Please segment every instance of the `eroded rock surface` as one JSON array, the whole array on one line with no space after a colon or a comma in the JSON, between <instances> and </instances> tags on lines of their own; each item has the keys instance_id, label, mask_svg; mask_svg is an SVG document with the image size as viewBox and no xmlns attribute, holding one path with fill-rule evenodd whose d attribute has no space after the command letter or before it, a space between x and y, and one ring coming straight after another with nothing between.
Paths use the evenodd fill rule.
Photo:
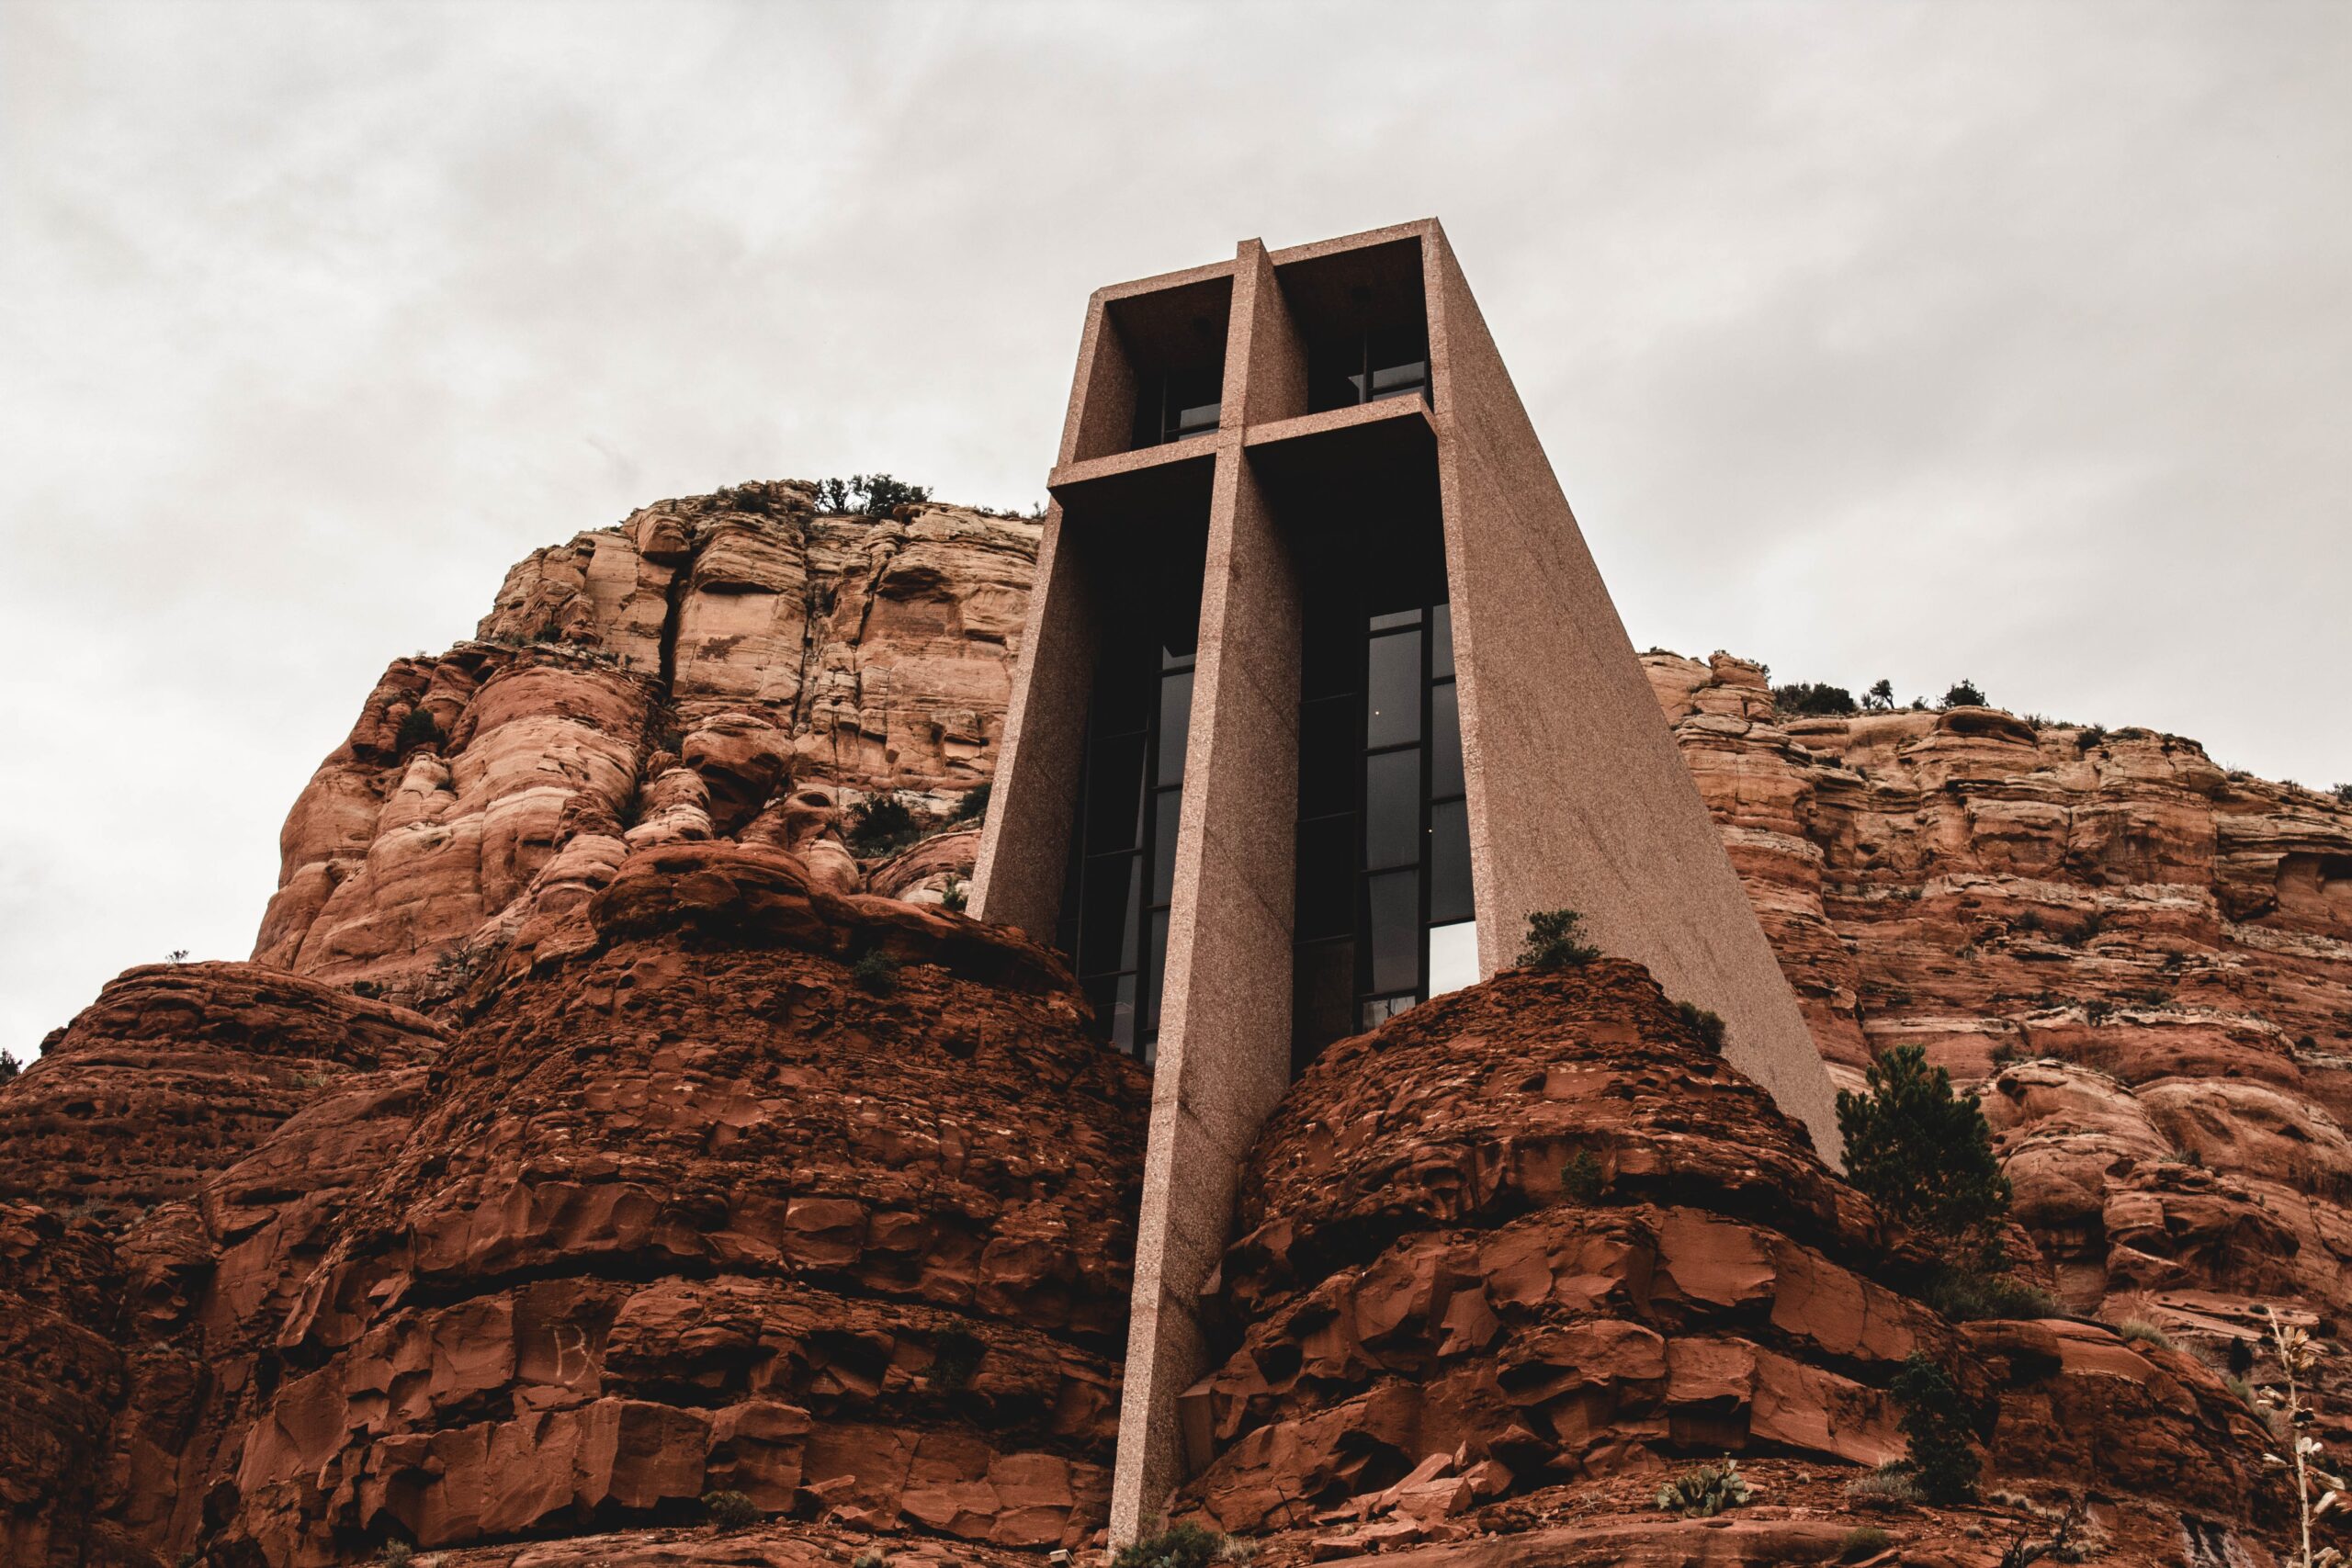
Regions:
<instances>
[{"instance_id":1,"label":"eroded rock surface","mask_svg":"<svg viewBox=\"0 0 2352 1568\"><path fill-rule=\"evenodd\" d=\"M759 846L695 841L635 853L580 912L581 941L479 979L446 1036L414 1015L245 964L135 972L117 987L209 986L226 1013L108 998L74 1025L135 1016L150 1048L234 1060L252 1042L217 1043L254 987L314 1004L308 1030L345 1039L344 1072L303 1088L308 1099L200 1171L183 1155L116 1184L158 1197L108 1235L33 1208L0 1209L0 1288L17 1296L24 1333L67 1314L88 1331L46 1342L17 1398L35 1418L8 1495L20 1560L167 1562L194 1547L232 1562L324 1565L390 1538L434 1548L697 1517L705 1492L741 1491L760 1508L1035 1550L1084 1541L1103 1521L1127 1307L1146 1088L1141 1067L1091 1041L1069 978L1052 954L990 927L881 897L825 892L795 856ZM69 1050L0 1096L11 1107L79 1059ZM354 1042L403 1020L433 1050ZM98 1127L92 1148L136 1147L125 1130ZM280 1050L305 1029L281 1020Z\"/></svg>"},{"instance_id":2,"label":"eroded rock surface","mask_svg":"<svg viewBox=\"0 0 2352 1568\"><path fill-rule=\"evenodd\" d=\"M2175 1351L2152 1359L2106 1327L2072 1322L1951 1325L1910 1293L1938 1260L1893 1244L1864 1201L1821 1166L1765 1094L1714 1055L1638 965L1605 960L1559 976L1514 973L1424 1006L1326 1053L1294 1088L1261 1136L1243 1181L1242 1235L1225 1254L1218 1302L1238 1348L1184 1398L1194 1458L1208 1460L1187 1498L1225 1528L1254 1530L1359 1517L1408 1541L1485 1503L1572 1480L1652 1473L1695 1454L1792 1455L1874 1467L1906 1451L1888 1383L1915 1351L1954 1368L1999 1411L1990 1466L2030 1483L2160 1495L2180 1506L2240 1518L2257 1491L2255 1422L2211 1368Z\"/></svg>"},{"instance_id":3,"label":"eroded rock surface","mask_svg":"<svg viewBox=\"0 0 2352 1568\"><path fill-rule=\"evenodd\" d=\"M924 502L883 517L818 513L812 486L784 480L651 505L616 525L537 552L511 570L476 638L439 657L394 660L345 741L322 763L289 815L281 838L281 879L256 941L254 959L345 983L364 982L395 999L437 1006L534 920L566 912L603 885L630 849L713 839L771 844L832 863L835 881L856 879L833 820L842 803L881 792L911 791L942 816L992 773L1040 536L1037 523Z\"/></svg>"}]
</instances>

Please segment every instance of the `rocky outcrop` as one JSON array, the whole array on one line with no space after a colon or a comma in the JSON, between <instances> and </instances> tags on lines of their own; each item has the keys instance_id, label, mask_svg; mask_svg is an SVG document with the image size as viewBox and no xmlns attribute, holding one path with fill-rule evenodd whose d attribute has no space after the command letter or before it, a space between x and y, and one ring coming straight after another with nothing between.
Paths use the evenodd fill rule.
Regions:
<instances>
[{"instance_id":1,"label":"rocky outcrop","mask_svg":"<svg viewBox=\"0 0 2352 1568\"><path fill-rule=\"evenodd\" d=\"M796 857L761 846L692 841L628 856L556 942L478 976L447 1033L412 1014L248 964L133 971L67 1032L67 1048L0 1096L11 1111L108 1040L133 1038L239 1110L203 1162L159 1138L141 1164L134 1121L90 1122L80 1155L119 1201L70 1232L45 1210L0 1206L0 1280L26 1340L5 1518L16 1561L169 1562L194 1546L223 1562L325 1565L392 1538L435 1548L698 1517L704 1493L740 1490L761 1510L1033 1549L1084 1542L1105 1517L1147 1092L1141 1067L1094 1044L1059 962L1015 935L887 898L826 892ZM294 1109L231 1091L254 1055L307 1065Z\"/></svg>"},{"instance_id":2,"label":"rocky outcrop","mask_svg":"<svg viewBox=\"0 0 2352 1568\"><path fill-rule=\"evenodd\" d=\"M832 882L855 883L855 863L833 829L838 807L875 792L913 792L918 808L943 817L992 773L1040 531L1035 523L926 502L881 517L817 513L813 486L779 481L652 505L618 525L537 552L511 570L476 638L439 657L395 660L368 698L347 740L323 762L290 814L281 837L281 884L264 919L254 958L430 1008L443 1003L536 919L566 912L604 884L631 849L712 839L770 844L829 863Z\"/></svg>"},{"instance_id":3,"label":"rocky outcrop","mask_svg":"<svg viewBox=\"0 0 2352 1568\"><path fill-rule=\"evenodd\" d=\"M1653 653L1645 662L1835 1073L1850 1080L1874 1050L1915 1041L1962 1082L1981 1085L2024 1219L2069 1306L2152 1317L2201 1338L2261 1299L2303 1300L2332 1315L2352 1308L2352 811L2332 797L2224 771L2182 737L2031 721L1984 707L1781 720L1760 669L1717 654L1708 664Z\"/></svg>"},{"instance_id":4,"label":"rocky outcrop","mask_svg":"<svg viewBox=\"0 0 2352 1568\"><path fill-rule=\"evenodd\" d=\"M2140 1494L2235 1519L2257 1494L2257 1427L2213 1371L2189 1357L2125 1345L2111 1329L2070 1322L1950 1325L1909 1293L1937 1261L1894 1244L1862 1199L1825 1169L1763 1092L1722 1062L1637 965L1605 960L1557 976L1515 973L1429 1004L1327 1052L1291 1090L1261 1139L1243 1180L1242 1235L1225 1254L1216 1302L1239 1341L1224 1364L1184 1396L1198 1474L1187 1498L1225 1529L1255 1530L1374 1518L1365 1543L1467 1534L1465 1516L1494 1500L1623 1473L1659 1475L1681 1455L1794 1456L1873 1467L1906 1451L1888 1383L1915 1352L1953 1367L2000 1412L1988 1450L1993 1469L2038 1486Z\"/></svg>"},{"instance_id":5,"label":"rocky outcrop","mask_svg":"<svg viewBox=\"0 0 2352 1568\"><path fill-rule=\"evenodd\" d=\"M250 964L209 963L141 965L110 981L93 1004L46 1042L41 1055L0 1098L0 1196L36 1200L57 1212L119 1222L165 1201L192 1198L205 1181L244 1158L289 1119L354 1078L385 1069L431 1064L446 1043L446 1031L423 1016L322 983Z\"/></svg>"}]
</instances>

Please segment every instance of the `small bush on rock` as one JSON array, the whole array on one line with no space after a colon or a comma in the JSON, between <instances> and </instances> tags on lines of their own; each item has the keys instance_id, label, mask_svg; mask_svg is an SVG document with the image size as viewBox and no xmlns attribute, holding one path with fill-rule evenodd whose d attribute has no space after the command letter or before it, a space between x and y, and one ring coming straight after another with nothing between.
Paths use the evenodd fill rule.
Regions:
<instances>
[{"instance_id":1,"label":"small bush on rock","mask_svg":"<svg viewBox=\"0 0 2352 1568\"><path fill-rule=\"evenodd\" d=\"M1528 918L1528 932L1519 961L1520 966L1540 970L1558 970L1581 966L1600 956L1599 948L1581 940L1581 916L1577 910L1560 909L1532 913Z\"/></svg>"},{"instance_id":2,"label":"small bush on rock","mask_svg":"<svg viewBox=\"0 0 2352 1568\"><path fill-rule=\"evenodd\" d=\"M395 1540L386 1543L378 1555L377 1562L383 1568L407 1568L414 1557L413 1547L407 1541Z\"/></svg>"},{"instance_id":3,"label":"small bush on rock","mask_svg":"<svg viewBox=\"0 0 2352 1568\"><path fill-rule=\"evenodd\" d=\"M1899 1425L1908 1442L1910 1469L1920 1496L1931 1504L1954 1504L1973 1500L1981 1462L1972 1441L1975 1413L1943 1368L1925 1353L1914 1351L1893 1381L1892 1393L1904 1410Z\"/></svg>"},{"instance_id":4,"label":"small bush on rock","mask_svg":"<svg viewBox=\"0 0 2352 1568\"><path fill-rule=\"evenodd\" d=\"M853 1558L851 1568L888 1568L888 1560L879 1549L869 1548Z\"/></svg>"},{"instance_id":5,"label":"small bush on rock","mask_svg":"<svg viewBox=\"0 0 2352 1568\"><path fill-rule=\"evenodd\" d=\"M1984 694L1971 680L1963 678L1948 688L1942 702L1944 707L1988 705Z\"/></svg>"},{"instance_id":6,"label":"small bush on rock","mask_svg":"<svg viewBox=\"0 0 2352 1568\"><path fill-rule=\"evenodd\" d=\"M983 783L967 793L958 803L953 816L953 821L963 822L983 819L989 810L992 789L992 781Z\"/></svg>"},{"instance_id":7,"label":"small bush on rock","mask_svg":"<svg viewBox=\"0 0 2352 1568\"><path fill-rule=\"evenodd\" d=\"M969 896L968 884L961 879L951 877L942 889L940 901L943 908L948 910L960 913L967 909Z\"/></svg>"},{"instance_id":8,"label":"small bush on rock","mask_svg":"<svg viewBox=\"0 0 2352 1568\"><path fill-rule=\"evenodd\" d=\"M2169 1350L2176 1348L2173 1341L2156 1325L2142 1319L2129 1319L2118 1325L2117 1332L2125 1342L2145 1344L2154 1348Z\"/></svg>"},{"instance_id":9,"label":"small bush on rock","mask_svg":"<svg viewBox=\"0 0 2352 1568\"><path fill-rule=\"evenodd\" d=\"M852 981L872 996L888 996L897 991L900 965L884 951L877 949L862 955L851 967Z\"/></svg>"},{"instance_id":10,"label":"small bush on rock","mask_svg":"<svg viewBox=\"0 0 2352 1568\"><path fill-rule=\"evenodd\" d=\"M1713 1011L1702 1009L1690 1002L1682 1001L1675 1004L1678 1017L1683 1024L1697 1032L1709 1051L1720 1054L1726 1042L1726 1027L1723 1019Z\"/></svg>"},{"instance_id":11,"label":"small bush on rock","mask_svg":"<svg viewBox=\"0 0 2352 1568\"><path fill-rule=\"evenodd\" d=\"M1737 1460L1727 1459L1721 1461L1694 1465L1661 1487L1655 1502L1658 1509L1689 1517L1712 1517L1730 1507L1747 1505L1755 1495L1747 1482L1738 1473Z\"/></svg>"},{"instance_id":12,"label":"small bush on rock","mask_svg":"<svg viewBox=\"0 0 2352 1568\"><path fill-rule=\"evenodd\" d=\"M2059 1315L2061 1309L2053 1298L2037 1287L2000 1273L1971 1268L1956 1268L1946 1270L1927 1289L1927 1303L1949 1321L2038 1319Z\"/></svg>"},{"instance_id":13,"label":"small bush on rock","mask_svg":"<svg viewBox=\"0 0 2352 1568\"><path fill-rule=\"evenodd\" d=\"M1848 1483L1844 1490L1849 1505L1857 1508L1891 1511L1917 1506L1922 1499L1917 1483L1908 1465L1896 1462L1880 1466L1871 1472Z\"/></svg>"},{"instance_id":14,"label":"small bush on rock","mask_svg":"<svg viewBox=\"0 0 2352 1568\"><path fill-rule=\"evenodd\" d=\"M1144 1537L1120 1550L1113 1560L1112 1568L1204 1568L1219 1560L1227 1544L1226 1538L1192 1523L1179 1523L1153 1535Z\"/></svg>"},{"instance_id":15,"label":"small bush on rock","mask_svg":"<svg viewBox=\"0 0 2352 1568\"><path fill-rule=\"evenodd\" d=\"M760 1510L746 1495L737 1491L711 1491L704 1495L702 1502L706 1514L713 1525L721 1531L731 1532L750 1527L761 1518Z\"/></svg>"},{"instance_id":16,"label":"small bush on rock","mask_svg":"<svg viewBox=\"0 0 2352 1568\"><path fill-rule=\"evenodd\" d=\"M1846 688L1826 683L1800 682L1772 688L1776 708L1783 716L1850 716L1858 711L1854 697Z\"/></svg>"},{"instance_id":17,"label":"small bush on rock","mask_svg":"<svg viewBox=\"0 0 2352 1568\"><path fill-rule=\"evenodd\" d=\"M849 845L863 858L894 852L921 835L921 825L912 810L896 795L873 796L852 807Z\"/></svg>"},{"instance_id":18,"label":"small bush on rock","mask_svg":"<svg viewBox=\"0 0 2352 1568\"><path fill-rule=\"evenodd\" d=\"M1598 1201L1605 1188L1605 1179L1600 1167L1589 1151L1580 1150L1567 1163L1562 1172L1563 1190L1573 1201L1589 1206Z\"/></svg>"},{"instance_id":19,"label":"small bush on rock","mask_svg":"<svg viewBox=\"0 0 2352 1568\"><path fill-rule=\"evenodd\" d=\"M438 744L443 739L442 731L431 714L421 706L413 708L402 719L398 728L395 740L395 750L404 754L420 747Z\"/></svg>"}]
</instances>

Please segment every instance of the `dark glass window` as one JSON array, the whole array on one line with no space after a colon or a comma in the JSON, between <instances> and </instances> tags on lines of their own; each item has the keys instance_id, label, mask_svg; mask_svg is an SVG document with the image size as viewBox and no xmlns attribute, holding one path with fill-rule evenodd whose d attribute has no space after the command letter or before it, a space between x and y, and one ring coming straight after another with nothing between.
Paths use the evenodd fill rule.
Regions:
<instances>
[{"instance_id":1,"label":"dark glass window","mask_svg":"<svg viewBox=\"0 0 2352 1568\"><path fill-rule=\"evenodd\" d=\"M1327 410L1407 396L1425 396L1429 388L1428 348L1425 322L1416 322L1394 328L1380 328L1331 337L1309 346L1309 412Z\"/></svg>"},{"instance_id":2,"label":"dark glass window","mask_svg":"<svg viewBox=\"0 0 2352 1568\"><path fill-rule=\"evenodd\" d=\"M1430 922L1434 925L1470 919L1474 914L1466 802L1457 799L1431 805L1430 814Z\"/></svg>"},{"instance_id":3,"label":"dark glass window","mask_svg":"<svg viewBox=\"0 0 2352 1568\"><path fill-rule=\"evenodd\" d=\"M1420 749L1409 748L1371 754L1365 760L1364 829L1364 867L1369 870L1418 865L1420 859L1422 791Z\"/></svg>"},{"instance_id":4,"label":"dark glass window","mask_svg":"<svg viewBox=\"0 0 2352 1568\"><path fill-rule=\"evenodd\" d=\"M1199 368L1147 378L1138 388L1133 446L1138 449L1217 430L1221 416L1222 368Z\"/></svg>"},{"instance_id":5,"label":"dark glass window","mask_svg":"<svg viewBox=\"0 0 2352 1568\"><path fill-rule=\"evenodd\" d=\"M1415 741L1419 738L1423 678L1421 664L1421 637L1415 630L1375 637L1370 643L1366 745L1378 747Z\"/></svg>"},{"instance_id":6,"label":"dark glass window","mask_svg":"<svg viewBox=\"0 0 2352 1568\"><path fill-rule=\"evenodd\" d=\"M1464 787L1455 682L1449 679L1433 682L1430 689L1430 742L1431 755L1430 794L1434 800L1463 794Z\"/></svg>"},{"instance_id":7,"label":"dark glass window","mask_svg":"<svg viewBox=\"0 0 2352 1568\"><path fill-rule=\"evenodd\" d=\"M1355 606L1344 621L1353 658L1340 658L1341 632L1310 612L1306 651L1306 694L1301 705L1294 1061L1302 1066L1323 1043L1395 1015L1433 993L1476 978L1474 905L1463 760L1448 614L1442 604L1369 614L1350 590L1326 585L1325 597Z\"/></svg>"},{"instance_id":8,"label":"dark glass window","mask_svg":"<svg viewBox=\"0 0 2352 1568\"><path fill-rule=\"evenodd\" d=\"M1098 1032L1110 1043L1150 1059L1155 1053L1193 679L1190 622L1159 638L1131 624L1117 626L1100 657L1084 750L1084 771L1061 936L1095 1010Z\"/></svg>"},{"instance_id":9,"label":"dark glass window","mask_svg":"<svg viewBox=\"0 0 2352 1568\"><path fill-rule=\"evenodd\" d=\"M1419 875L1417 869L1372 875L1366 879L1370 942L1370 988L1376 992L1410 991L1419 985L1420 967Z\"/></svg>"}]
</instances>

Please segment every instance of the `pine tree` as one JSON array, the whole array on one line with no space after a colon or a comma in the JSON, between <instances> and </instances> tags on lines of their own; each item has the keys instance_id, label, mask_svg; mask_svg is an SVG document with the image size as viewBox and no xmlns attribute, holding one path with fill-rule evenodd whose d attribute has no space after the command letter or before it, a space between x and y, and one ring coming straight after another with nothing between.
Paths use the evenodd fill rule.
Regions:
<instances>
[{"instance_id":1,"label":"pine tree","mask_svg":"<svg viewBox=\"0 0 2352 1568\"><path fill-rule=\"evenodd\" d=\"M1836 1103L1850 1182L1876 1201L1883 1212L1902 1224L1955 1239L1979 1234L1998 1224L2008 1210L2012 1192L1993 1152L1990 1130L1974 1096L1955 1097L1948 1071L1927 1065L1924 1046L1907 1043L1886 1051L1867 1070L1868 1095L1841 1091Z\"/></svg>"}]
</instances>

